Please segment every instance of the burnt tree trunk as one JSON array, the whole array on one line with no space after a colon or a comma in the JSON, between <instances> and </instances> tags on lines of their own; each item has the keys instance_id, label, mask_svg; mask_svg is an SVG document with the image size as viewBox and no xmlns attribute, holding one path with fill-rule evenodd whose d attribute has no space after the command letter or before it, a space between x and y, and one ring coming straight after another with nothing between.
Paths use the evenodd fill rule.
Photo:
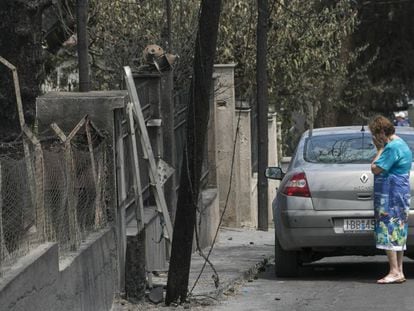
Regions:
<instances>
[{"instance_id":1,"label":"burnt tree trunk","mask_svg":"<svg viewBox=\"0 0 414 311\"><path fill-rule=\"evenodd\" d=\"M221 0L203 0L202 2L195 47L195 55L193 67L193 77L190 88L190 96L187 123L187 143L183 158L182 169L173 236L171 255L167 286L166 304L176 301L183 303L187 297L193 238L196 220L196 205L198 200L201 172L209 113L209 99L211 92L213 68L214 63L221 5Z\"/></svg>"},{"instance_id":2,"label":"burnt tree trunk","mask_svg":"<svg viewBox=\"0 0 414 311\"><path fill-rule=\"evenodd\" d=\"M90 89L89 64L88 59L88 39L87 30L88 8L88 0L77 0L77 33L78 39L77 46L78 56L79 78L79 92L88 92Z\"/></svg>"},{"instance_id":3,"label":"burnt tree trunk","mask_svg":"<svg viewBox=\"0 0 414 311\"><path fill-rule=\"evenodd\" d=\"M44 78L43 59L41 41L42 43L42 12L47 6L51 4L52 0L2 0L0 3L0 55L14 65L17 69L20 82L22 99L27 123L31 123L34 119L35 111L35 100L41 91L40 87ZM20 126L18 118L12 73L5 67L0 64L0 139L12 138L20 132Z\"/></svg>"},{"instance_id":4,"label":"burnt tree trunk","mask_svg":"<svg viewBox=\"0 0 414 311\"><path fill-rule=\"evenodd\" d=\"M258 11L257 34L257 67L256 71L257 93L258 128L257 134L258 148L258 230L268 230L268 184L267 179L264 174L265 170L268 165L268 88L267 65L267 43L268 21L268 0L258 0Z\"/></svg>"}]
</instances>

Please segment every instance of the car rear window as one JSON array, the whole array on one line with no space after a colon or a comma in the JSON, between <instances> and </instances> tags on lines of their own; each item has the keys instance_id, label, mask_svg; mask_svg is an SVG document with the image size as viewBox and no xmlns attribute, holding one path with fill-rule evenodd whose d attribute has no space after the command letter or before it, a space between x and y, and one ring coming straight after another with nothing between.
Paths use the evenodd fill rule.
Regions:
<instances>
[{"instance_id":1,"label":"car rear window","mask_svg":"<svg viewBox=\"0 0 414 311\"><path fill-rule=\"evenodd\" d=\"M356 133L354 134L336 134L312 136L306 139L304 151L304 157L305 161L315 163L336 163L340 164L347 163L370 163L377 152L372 142L371 134L367 133ZM412 152L414 152L414 135L398 134L398 135L407 142Z\"/></svg>"}]
</instances>

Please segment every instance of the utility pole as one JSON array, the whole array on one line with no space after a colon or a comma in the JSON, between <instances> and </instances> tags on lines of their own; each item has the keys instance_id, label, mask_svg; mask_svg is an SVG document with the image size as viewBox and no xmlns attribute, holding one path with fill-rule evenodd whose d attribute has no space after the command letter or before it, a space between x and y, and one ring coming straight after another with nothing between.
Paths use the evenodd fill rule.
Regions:
<instances>
[{"instance_id":1,"label":"utility pole","mask_svg":"<svg viewBox=\"0 0 414 311\"><path fill-rule=\"evenodd\" d=\"M268 0L258 0L257 42L256 74L257 90L258 132L257 130L258 151L258 229L266 231L268 230L268 182L264 174L265 170L268 165L268 88L267 65L267 43L268 21L268 16L269 12L268 7Z\"/></svg>"},{"instance_id":2,"label":"utility pole","mask_svg":"<svg viewBox=\"0 0 414 311\"><path fill-rule=\"evenodd\" d=\"M163 159L168 163L174 166L176 165L176 149L174 127L174 101L173 96L174 82L173 78L174 76L173 69L167 71L163 71L161 77L161 111L163 122L163 128L162 132L163 138ZM175 173L164 185L164 191L172 223L174 223L175 218L177 197L176 188L177 182ZM165 0L165 13L167 17L166 23L163 26L161 34L162 41L165 45L164 48L167 53L172 53L172 15L171 0Z\"/></svg>"},{"instance_id":3,"label":"utility pole","mask_svg":"<svg viewBox=\"0 0 414 311\"><path fill-rule=\"evenodd\" d=\"M173 302L185 302L187 298L190 267L194 232L196 221L196 210L198 202L201 173L209 114L209 98L211 94L213 68L217 41L218 29L221 6L221 0L202 0L195 47L195 53L193 67L193 76L190 88L190 99L188 105L187 130L187 143L183 155L183 161L174 228L171 255L168 276L166 300L167 305Z\"/></svg>"},{"instance_id":4,"label":"utility pole","mask_svg":"<svg viewBox=\"0 0 414 311\"><path fill-rule=\"evenodd\" d=\"M89 64L88 63L88 39L87 30L88 8L88 0L77 0L77 4L76 8L77 14L77 45L78 57L79 79L79 92L88 92L90 89Z\"/></svg>"},{"instance_id":5,"label":"utility pole","mask_svg":"<svg viewBox=\"0 0 414 311\"><path fill-rule=\"evenodd\" d=\"M167 21L166 28L166 36L167 42L166 51L171 53L172 51L172 13L171 0L165 0Z\"/></svg>"}]
</instances>

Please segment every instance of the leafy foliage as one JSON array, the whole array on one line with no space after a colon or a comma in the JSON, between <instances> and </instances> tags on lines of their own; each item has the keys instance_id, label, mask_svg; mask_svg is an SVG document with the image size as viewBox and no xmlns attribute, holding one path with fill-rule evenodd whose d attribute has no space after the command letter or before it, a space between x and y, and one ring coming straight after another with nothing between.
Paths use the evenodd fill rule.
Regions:
<instances>
[{"instance_id":1,"label":"leafy foliage","mask_svg":"<svg viewBox=\"0 0 414 311\"><path fill-rule=\"evenodd\" d=\"M285 112L284 119L293 111L313 111L318 125L324 125L320 111L346 111L353 115L369 114L373 110L386 112L395 108L397 102L406 103L414 94L413 30L411 20L414 5L413 1L368 1L328 0L299 1L270 0L271 12L269 23L269 88L271 104L279 111ZM113 89L122 88L122 66L134 63L142 64L141 52L146 45L153 43L166 47L165 40L166 25L165 0L144 1L132 0L90 0L89 24L91 69L93 89ZM244 0L228 0L223 3L216 63L236 62L236 97L253 99L255 70L256 2ZM181 56L174 70L176 89L186 90L192 73L195 33L199 15L199 0L172 0L172 52ZM50 56L45 65L50 77L56 77L55 69L65 72L67 78L76 71L76 47L67 47ZM75 0L62 0L54 2L67 38L75 32ZM7 29L9 19L16 25L15 30L23 29L29 19L39 29L40 15L26 6L21 6L21 17L16 3L15 17L4 11L3 28ZM36 39L36 51L30 52L23 40L13 40L13 32L5 31L1 37L11 45L9 49L3 44L3 51L20 51L18 45L30 55L40 55L39 47L40 40ZM2 92L0 97L5 107L14 106L8 93ZM35 95L29 95L27 102L28 111L33 110ZM39 85L43 70L36 70L35 84ZM14 111L7 108L6 119L13 119ZM49 81L52 87L59 83L54 78ZM22 68L27 68L21 58ZM333 114L331 124L337 119ZM4 84L11 85L10 78ZM42 37L32 32L35 38ZM18 52L9 55L24 55ZM24 98L26 88L22 87ZM51 16L43 15L46 20ZM31 90L38 88L30 86Z\"/></svg>"},{"instance_id":2,"label":"leafy foliage","mask_svg":"<svg viewBox=\"0 0 414 311\"><path fill-rule=\"evenodd\" d=\"M398 105L403 104L406 109L407 100L414 98L414 40L414 29L412 26L412 18L414 10L414 1L366 1L358 0L358 15L361 22L353 37L356 46L368 44L368 47L359 59L359 63L363 63L374 56L375 58L368 71L369 81L369 90L359 98L362 104L369 110L379 111L385 113L398 109Z\"/></svg>"},{"instance_id":3,"label":"leafy foliage","mask_svg":"<svg viewBox=\"0 0 414 311\"><path fill-rule=\"evenodd\" d=\"M300 1L292 1L287 5L281 5L274 11L272 28L274 29L270 38L274 48L270 57L274 62L269 67L271 71L270 75L274 79L270 90L280 107L308 111L312 105L315 113L323 101L335 104L340 98L339 90L345 82L348 73L347 69L349 64L354 60L344 45L353 31L356 21L355 12L350 6L348 1L338 1L336 5L331 7L323 6L315 1L308 1L304 3Z\"/></svg>"},{"instance_id":4,"label":"leafy foliage","mask_svg":"<svg viewBox=\"0 0 414 311\"><path fill-rule=\"evenodd\" d=\"M339 0L334 4L320 0L302 2L298 0L286 1L272 0L270 4L268 67L269 79L269 95L271 104L279 111L285 112L284 119L289 121L291 111L302 111L309 116L318 116L318 109L345 107L357 113L362 109L354 104L356 94L363 94L369 85L360 81L367 81L365 73L367 65L360 62L357 66L353 65L357 56L364 48L351 52L353 48L351 37L357 23L357 13L347 0ZM143 1L130 1L90 0L89 28L92 81L94 89L111 89L122 88L122 67L134 63L142 64L141 52L147 44L156 43L165 48L166 17L165 0ZM257 11L254 2L245 0L228 0L223 3L216 60L217 63L237 63L235 75L236 83L236 97L244 99L254 98L256 62L256 27ZM188 89L188 81L192 74L195 34L199 13L199 1L195 0L172 1L172 52L181 56L174 69L175 87L178 91ZM60 4L60 12L67 10L66 16L73 16L74 3L66 2ZM313 118L309 118L309 124L313 123ZM346 90L348 96L342 96ZM348 69L353 69L352 75Z\"/></svg>"},{"instance_id":5,"label":"leafy foliage","mask_svg":"<svg viewBox=\"0 0 414 311\"><path fill-rule=\"evenodd\" d=\"M164 48L167 48L166 37L166 19L165 0L144 1L122 0L90 0L90 6L88 26L90 44L89 49L92 79L92 89L102 90L123 88L122 67L128 65L142 66L142 52L148 44L157 44ZM176 66L176 86L182 86L191 74L191 67L194 50L195 28L197 24L199 1L191 0L189 1L173 1L172 18L172 52L180 55L180 60ZM74 34L76 30L64 16L74 16L75 1L58 2L59 12L65 12L60 17L63 27L68 30L67 36ZM69 47L52 57L56 67L65 64L69 55L74 56L77 52ZM72 71L76 69L73 63L68 69Z\"/></svg>"},{"instance_id":6,"label":"leafy foliage","mask_svg":"<svg viewBox=\"0 0 414 311\"><path fill-rule=\"evenodd\" d=\"M351 97L343 98L343 92L346 88L350 92L363 93L367 85L355 82L358 78L363 81L369 61L361 62L358 66L354 66L357 56L367 47L363 46L354 50L352 43L352 35L357 25L357 10L351 6L350 1L342 0L326 3L322 1L303 1L297 0L287 1L271 0L268 61L269 87L270 103L279 111L285 111L283 120L289 120L292 111L302 111L309 116L317 115L318 110L322 107L328 106L332 108L345 107L353 109L359 112L360 108L355 106ZM236 71L237 90L239 97L251 98L254 91L253 81L255 76L256 53L255 48L255 30L256 10L249 1L237 0L229 0L224 4L222 17L220 42L219 47L219 61L224 62L232 61L238 64ZM313 118L309 118L309 123L313 123ZM351 75L350 68L354 69Z\"/></svg>"}]
</instances>

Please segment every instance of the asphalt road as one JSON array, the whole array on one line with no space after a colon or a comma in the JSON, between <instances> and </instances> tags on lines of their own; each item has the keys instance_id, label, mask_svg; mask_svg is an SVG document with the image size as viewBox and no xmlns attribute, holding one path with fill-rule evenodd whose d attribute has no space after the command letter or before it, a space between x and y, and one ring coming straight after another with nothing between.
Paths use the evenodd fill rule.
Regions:
<instances>
[{"instance_id":1,"label":"asphalt road","mask_svg":"<svg viewBox=\"0 0 414 311\"><path fill-rule=\"evenodd\" d=\"M211 310L229 310L233 311L254 310L315 311L333 310L344 311L348 310L375 311L383 310L402 311L408 310L414 311L414 261L405 257L405 273L408 280L404 284L381 285L376 284L376 280L384 275L387 271L388 266L385 256L377 256L373 257L341 257L325 259L309 265L303 268L302 276L294 279L286 279L276 278L274 274L274 264L269 264L264 272L258 275L258 278L245 283L232 294L217 305L205 308Z\"/></svg>"}]
</instances>

